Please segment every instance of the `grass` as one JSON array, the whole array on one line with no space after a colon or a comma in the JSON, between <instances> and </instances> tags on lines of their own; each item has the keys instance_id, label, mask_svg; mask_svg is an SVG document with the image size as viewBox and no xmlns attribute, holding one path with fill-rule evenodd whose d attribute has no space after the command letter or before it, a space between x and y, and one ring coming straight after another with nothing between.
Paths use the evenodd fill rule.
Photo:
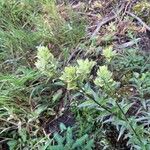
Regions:
<instances>
[{"instance_id":1,"label":"grass","mask_svg":"<svg viewBox=\"0 0 150 150\"><path fill-rule=\"evenodd\" d=\"M0 71L0 149L15 150L29 149L34 150L70 150L83 149L87 150L98 149L126 149L149 150L150 146L149 131L149 120L150 72L150 55L142 52L139 43L132 47L119 52L112 46L116 41L114 42L118 33L116 22L102 27L102 32L107 32L99 35L99 38L91 42L87 37L87 28L91 18L84 17L78 11L78 5L74 5L75 9L68 3L61 6L54 0L41 0L37 1L31 0L24 0L20 1L14 0L0 0ZM128 38L128 40L138 35L134 32L126 31L122 37L123 39ZM127 22L130 18L126 18ZM135 20L129 20L131 22Z\"/></svg>"},{"instance_id":2,"label":"grass","mask_svg":"<svg viewBox=\"0 0 150 150\"><path fill-rule=\"evenodd\" d=\"M23 55L27 53L34 53L37 46L42 44L46 45L50 44L58 47L59 54L61 50L62 52L63 47L68 46L74 47L85 34L85 23L84 19L77 20L78 16L74 13L70 15L69 21L65 21L63 17L59 13L53 0L47 1L41 1L37 2L33 1L25 1L19 2L14 0L12 1L1 1L0 10L1 11L0 15L2 19L0 23L1 24L0 33L1 38L0 51L1 57L0 61L3 62L6 60L17 60ZM19 60L22 62L22 59Z\"/></svg>"},{"instance_id":3,"label":"grass","mask_svg":"<svg viewBox=\"0 0 150 150\"><path fill-rule=\"evenodd\" d=\"M69 21L65 21L60 15L57 9L54 1L41 1L43 0L37 2L33 1L17 1L15 0L6 2L2 0L0 3L0 15L1 19L0 24L0 34L1 38L0 43L0 53L1 69L3 69L0 75L0 93L1 91L0 100L0 120L1 124L0 135L1 140L8 143L12 149L21 149L24 147L30 148L32 147L40 147L41 143L48 141L44 133L41 128L39 119L46 113L47 116L54 116L56 112L53 108L59 100L59 97L57 93L57 85L55 90L51 91L51 87L56 85L47 85L46 81L35 69L30 67L27 56L31 52L31 59L34 60L34 54L36 51L36 47L40 45L47 45L50 43L57 47L59 46L58 52L61 53L62 49L70 45L72 49L85 34L85 21L80 18L80 21L76 19L77 17L75 13L71 14ZM43 94L46 89L50 91L48 95ZM49 103L52 98L54 102ZM34 140L31 142L30 140Z\"/></svg>"}]
</instances>

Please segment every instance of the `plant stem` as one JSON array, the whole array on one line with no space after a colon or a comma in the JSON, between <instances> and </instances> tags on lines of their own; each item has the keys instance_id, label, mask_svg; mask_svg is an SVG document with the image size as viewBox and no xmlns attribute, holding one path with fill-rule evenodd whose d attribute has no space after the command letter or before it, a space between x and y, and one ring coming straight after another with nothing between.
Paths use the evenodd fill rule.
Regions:
<instances>
[{"instance_id":1,"label":"plant stem","mask_svg":"<svg viewBox=\"0 0 150 150\"><path fill-rule=\"evenodd\" d=\"M112 114L112 112L111 109L107 107L102 105L93 98L90 94L86 93L82 88L80 89L81 91L79 91L81 93L85 95L86 94L87 97L94 101L96 104L108 112ZM82 91L82 92L81 92Z\"/></svg>"},{"instance_id":2,"label":"plant stem","mask_svg":"<svg viewBox=\"0 0 150 150\"><path fill-rule=\"evenodd\" d=\"M124 117L124 120L121 116L120 119L126 121L135 135L142 145L142 142L140 138L131 124L129 120L124 112L117 101L116 100L116 104L119 109ZM80 89L81 91L79 92L85 95L92 100L99 106L108 112L112 115L118 116L117 115L117 114L112 112L110 108L107 107L102 105L97 101L89 94L85 92L81 87Z\"/></svg>"},{"instance_id":3,"label":"plant stem","mask_svg":"<svg viewBox=\"0 0 150 150\"><path fill-rule=\"evenodd\" d=\"M117 106L121 112L125 119L125 120L123 118L119 118L121 119L127 122L133 132L137 138L140 142L142 145L142 142L140 138L131 124L129 120L123 110L120 106L118 102L116 100L115 102ZM104 82L111 91L111 86L110 88L109 84L107 84L107 81L106 83L104 79L103 80ZM113 114L116 115L117 117L117 114Z\"/></svg>"},{"instance_id":4,"label":"plant stem","mask_svg":"<svg viewBox=\"0 0 150 150\"><path fill-rule=\"evenodd\" d=\"M116 100L116 104L119 109L123 115L126 121L136 136L137 138L140 142L141 144L142 142L140 138L131 124L129 120L124 112L117 101Z\"/></svg>"}]
</instances>

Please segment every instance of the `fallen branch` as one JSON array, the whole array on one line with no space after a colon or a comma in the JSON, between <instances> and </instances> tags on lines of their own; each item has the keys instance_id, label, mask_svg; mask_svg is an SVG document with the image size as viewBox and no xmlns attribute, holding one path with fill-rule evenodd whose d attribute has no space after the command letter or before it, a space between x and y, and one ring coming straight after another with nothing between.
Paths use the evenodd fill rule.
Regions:
<instances>
[{"instance_id":1,"label":"fallen branch","mask_svg":"<svg viewBox=\"0 0 150 150\"><path fill-rule=\"evenodd\" d=\"M116 45L115 47L121 49L125 48L130 47L137 43L142 39L140 38L138 38L133 40L129 42L127 42L125 43L120 45Z\"/></svg>"},{"instance_id":2,"label":"fallen branch","mask_svg":"<svg viewBox=\"0 0 150 150\"><path fill-rule=\"evenodd\" d=\"M9 137L8 139L4 139L0 141L0 145L1 144L5 143L10 140ZM11 140L12 140L12 139L11 138Z\"/></svg>"},{"instance_id":3,"label":"fallen branch","mask_svg":"<svg viewBox=\"0 0 150 150\"><path fill-rule=\"evenodd\" d=\"M143 19L141 19L137 16L134 14L130 12L126 12L127 14L134 18L139 22L140 22L140 24L144 26L146 29L150 31L150 27L143 21L141 20Z\"/></svg>"},{"instance_id":4,"label":"fallen branch","mask_svg":"<svg viewBox=\"0 0 150 150\"><path fill-rule=\"evenodd\" d=\"M116 18L116 15L115 15L111 17L107 17L105 18L100 22L99 23L97 26L97 28L96 28L91 36L91 39L93 39L97 34L102 26L107 23Z\"/></svg>"},{"instance_id":5,"label":"fallen branch","mask_svg":"<svg viewBox=\"0 0 150 150\"><path fill-rule=\"evenodd\" d=\"M117 13L110 17L106 17L101 20L98 24L96 29L94 30L93 34L92 34L90 39L93 39L98 33L101 27L107 23L114 19L119 15L117 14L120 14L124 7L124 6L123 4Z\"/></svg>"}]
</instances>

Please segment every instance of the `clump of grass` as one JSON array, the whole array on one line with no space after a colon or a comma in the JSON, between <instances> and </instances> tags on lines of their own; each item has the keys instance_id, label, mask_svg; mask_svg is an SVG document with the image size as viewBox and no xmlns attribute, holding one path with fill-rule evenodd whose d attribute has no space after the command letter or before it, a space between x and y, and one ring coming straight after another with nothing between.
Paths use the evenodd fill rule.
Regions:
<instances>
[{"instance_id":1,"label":"clump of grass","mask_svg":"<svg viewBox=\"0 0 150 150\"><path fill-rule=\"evenodd\" d=\"M59 13L57 8L55 4L51 4L48 8L46 7L44 7L44 11L45 13L43 18L43 15L41 15L36 18L37 25L37 29L38 31L42 31L43 29L43 34L45 35L45 39L46 39L49 38L49 40L45 42L51 42L59 47L66 46L74 47L84 36L85 34L85 28L86 22L84 18L80 16L75 12L74 12L68 8L66 10L67 14L69 14L67 19L65 18ZM48 35L48 37L46 38L46 35ZM43 28L44 26L44 30Z\"/></svg>"},{"instance_id":2,"label":"clump of grass","mask_svg":"<svg viewBox=\"0 0 150 150\"><path fill-rule=\"evenodd\" d=\"M56 47L62 47L65 45L72 47L76 45L85 34L85 22L82 18L78 20L76 15L71 15L69 20L65 20L60 14L56 6L56 2L53 0L49 0L43 1L45 0L35 1L26 1L8 0L7 2L2 0L0 3L0 18L1 16L0 25L0 38L1 36L0 45L0 52L1 56L0 61L3 61L9 59L16 59L21 56L27 52L33 51L37 45L43 44L45 45L49 43L53 44L58 46Z\"/></svg>"},{"instance_id":3,"label":"clump of grass","mask_svg":"<svg viewBox=\"0 0 150 150\"><path fill-rule=\"evenodd\" d=\"M69 54L73 48L80 44L80 40L85 37L86 20L73 11L68 6L64 6L67 16L63 16L55 0L41 0L37 1L31 0L24 0L20 1L16 0L1 0L0 3L0 60L4 69L0 74L0 143L6 143L10 150L29 149L45 150L66 149L82 149L91 150L95 142L95 148L102 149L122 148L141 149L149 150L150 146L149 141L149 127L149 123L148 119L150 115L148 111L149 103L149 80L150 76L149 71L149 57L146 55L134 49L128 49L119 54L114 50L113 46L108 46L103 50L96 46L93 40L91 44L88 53L82 54L80 59L73 59L71 64L67 61ZM77 132L73 132L72 128L64 126L61 122L67 123L66 118L71 115L72 119L76 118L76 123L70 121L69 125L73 125ZM114 35L117 29L112 23L110 31ZM31 56L30 61L34 66L29 66L27 53ZM87 51L88 43L83 43L84 49ZM111 39L107 38L105 43L109 43ZM35 54L36 46L38 51L36 58ZM136 108L138 112L133 111L135 103ZM7 64L12 72L7 71ZM60 130L55 128L60 125ZM94 141L89 139L94 137ZM1 145L0 148L5 149ZM89 56L89 59L84 57ZM38 70L35 70L35 65ZM34 58L37 59L35 63Z\"/></svg>"}]
</instances>

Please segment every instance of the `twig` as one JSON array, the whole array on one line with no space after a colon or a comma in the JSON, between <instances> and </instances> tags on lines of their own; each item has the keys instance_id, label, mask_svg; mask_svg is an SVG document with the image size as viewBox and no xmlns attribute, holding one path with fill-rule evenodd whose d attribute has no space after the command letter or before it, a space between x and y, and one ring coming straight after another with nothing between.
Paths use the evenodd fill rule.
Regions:
<instances>
[{"instance_id":1,"label":"twig","mask_svg":"<svg viewBox=\"0 0 150 150\"><path fill-rule=\"evenodd\" d=\"M97 34L102 26L107 23L116 18L116 15L115 15L111 17L106 17L101 21L99 23L97 26L97 27L94 31L91 37L92 40Z\"/></svg>"},{"instance_id":2,"label":"twig","mask_svg":"<svg viewBox=\"0 0 150 150\"><path fill-rule=\"evenodd\" d=\"M127 11L129 6L130 6L131 1L127 2L127 3L125 7L124 11L120 20L124 20L123 19Z\"/></svg>"},{"instance_id":3,"label":"twig","mask_svg":"<svg viewBox=\"0 0 150 150\"><path fill-rule=\"evenodd\" d=\"M66 66L73 58L74 57L76 57L74 56L82 51L82 49L80 49L80 44L78 44L75 49L71 54L66 62Z\"/></svg>"},{"instance_id":4,"label":"twig","mask_svg":"<svg viewBox=\"0 0 150 150\"><path fill-rule=\"evenodd\" d=\"M97 18L99 17L95 14L88 13L82 12L78 12L78 14L87 16L92 17L97 17Z\"/></svg>"},{"instance_id":5,"label":"twig","mask_svg":"<svg viewBox=\"0 0 150 150\"><path fill-rule=\"evenodd\" d=\"M70 62L75 55L76 54L80 52L82 50L80 49L76 49L76 50L72 52L67 61L67 64Z\"/></svg>"},{"instance_id":6,"label":"twig","mask_svg":"<svg viewBox=\"0 0 150 150\"><path fill-rule=\"evenodd\" d=\"M18 127L18 124L15 123L5 119L1 118L0 117L0 121L3 121L13 125Z\"/></svg>"},{"instance_id":7,"label":"twig","mask_svg":"<svg viewBox=\"0 0 150 150\"><path fill-rule=\"evenodd\" d=\"M146 29L150 31L150 27L143 21L141 20L143 19L141 19L137 16L134 14L130 12L126 12L127 14L134 18L138 21L139 21L141 25L143 25Z\"/></svg>"},{"instance_id":8,"label":"twig","mask_svg":"<svg viewBox=\"0 0 150 150\"><path fill-rule=\"evenodd\" d=\"M2 144L10 140L12 138L7 138L2 140L1 139L0 144Z\"/></svg>"},{"instance_id":9,"label":"twig","mask_svg":"<svg viewBox=\"0 0 150 150\"><path fill-rule=\"evenodd\" d=\"M141 38L138 38L133 40L129 42L127 42L125 43L120 45L116 45L115 47L121 49L133 46L135 44L141 40Z\"/></svg>"},{"instance_id":10,"label":"twig","mask_svg":"<svg viewBox=\"0 0 150 150\"><path fill-rule=\"evenodd\" d=\"M124 5L122 5L119 11L117 11L119 12L110 17L106 17L101 20L98 24L96 29L94 30L93 34L92 34L90 39L93 39L97 34L102 26L107 23L114 19L119 15L117 14L121 14L119 13L123 10L124 6L123 8Z\"/></svg>"}]
</instances>

